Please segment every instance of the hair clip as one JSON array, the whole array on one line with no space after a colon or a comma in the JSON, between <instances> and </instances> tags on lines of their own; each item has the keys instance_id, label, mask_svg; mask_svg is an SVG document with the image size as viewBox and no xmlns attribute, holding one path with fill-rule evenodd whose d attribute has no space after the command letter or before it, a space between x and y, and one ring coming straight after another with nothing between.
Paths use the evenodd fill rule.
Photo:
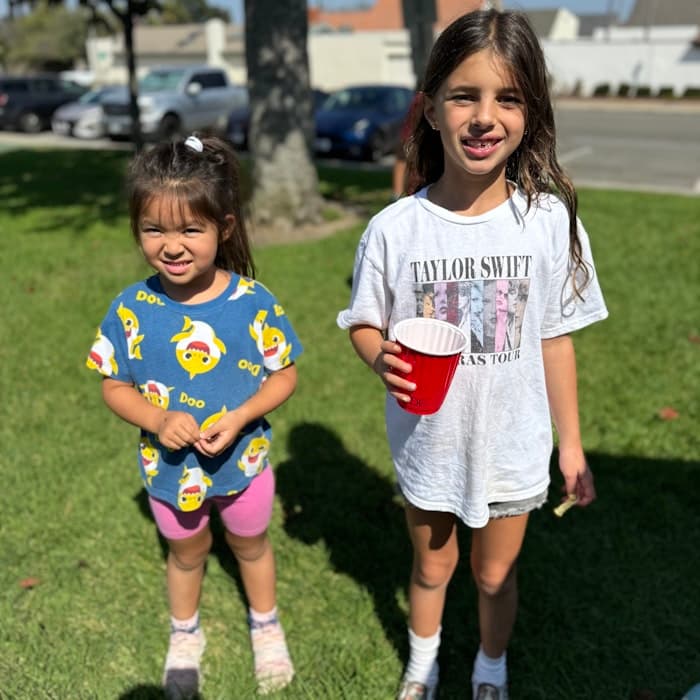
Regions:
<instances>
[{"instance_id":1,"label":"hair clip","mask_svg":"<svg viewBox=\"0 0 700 700\"><path fill-rule=\"evenodd\" d=\"M203 142L197 137L191 134L184 142L185 146L186 146L197 152L202 153L204 149Z\"/></svg>"}]
</instances>

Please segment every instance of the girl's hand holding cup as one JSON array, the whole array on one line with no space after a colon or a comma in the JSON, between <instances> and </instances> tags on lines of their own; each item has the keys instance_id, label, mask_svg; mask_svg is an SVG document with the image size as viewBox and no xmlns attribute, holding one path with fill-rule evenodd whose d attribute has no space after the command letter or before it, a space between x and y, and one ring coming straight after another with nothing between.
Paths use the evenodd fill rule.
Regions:
<instances>
[{"instance_id":1,"label":"girl's hand holding cup","mask_svg":"<svg viewBox=\"0 0 700 700\"><path fill-rule=\"evenodd\" d=\"M383 380L385 385L391 396L401 402L410 402L410 392L414 391L416 387L415 383L404 378L392 370L406 374L412 371L412 366L398 356L402 351L402 346L390 340L385 340L380 344L381 351L375 361L374 370Z\"/></svg>"}]
</instances>

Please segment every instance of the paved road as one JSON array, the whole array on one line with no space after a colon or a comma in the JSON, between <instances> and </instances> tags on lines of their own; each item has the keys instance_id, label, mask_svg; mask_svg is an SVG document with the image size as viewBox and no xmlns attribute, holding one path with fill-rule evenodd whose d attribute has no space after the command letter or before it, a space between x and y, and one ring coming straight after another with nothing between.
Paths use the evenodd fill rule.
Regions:
<instances>
[{"instance_id":1,"label":"paved road","mask_svg":"<svg viewBox=\"0 0 700 700\"><path fill-rule=\"evenodd\" d=\"M578 186L677 193L700 196L700 105L657 103L646 104L618 102L568 101L559 102L556 109L559 158ZM113 143L107 140L88 141L56 136L50 133L26 135L0 131L0 152L9 148L65 148L130 149L129 143ZM367 164L361 167L388 169L392 163L389 158L379 164ZM341 160L332 162L342 166Z\"/></svg>"},{"instance_id":2,"label":"paved road","mask_svg":"<svg viewBox=\"0 0 700 700\"><path fill-rule=\"evenodd\" d=\"M579 186L632 189L700 195L700 110L666 111L662 105L648 111L626 109L622 107L601 109L580 106L561 106L556 110L559 160Z\"/></svg>"}]
</instances>

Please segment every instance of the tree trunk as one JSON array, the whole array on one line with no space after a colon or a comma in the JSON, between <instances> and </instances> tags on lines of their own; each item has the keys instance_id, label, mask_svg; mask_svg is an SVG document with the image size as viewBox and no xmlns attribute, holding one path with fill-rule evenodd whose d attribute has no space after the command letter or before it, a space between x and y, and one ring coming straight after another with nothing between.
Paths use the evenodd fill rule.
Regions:
<instances>
[{"instance_id":1,"label":"tree trunk","mask_svg":"<svg viewBox=\"0 0 700 700\"><path fill-rule=\"evenodd\" d=\"M135 58L133 42L133 13L132 0L128 0L126 13L121 16L124 31L125 45L125 51L127 60L128 72L129 96L129 111L131 119L131 137L137 152L141 151L143 147L143 141L140 123L140 111L138 103L138 84L136 72Z\"/></svg>"},{"instance_id":2,"label":"tree trunk","mask_svg":"<svg viewBox=\"0 0 700 700\"><path fill-rule=\"evenodd\" d=\"M254 224L273 225L284 231L297 224L319 222L322 202L318 189L318 179L313 157L314 124L307 49L308 20L306 0L245 0L245 37L249 95L251 110L248 138L253 164L253 189L251 216Z\"/></svg>"},{"instance_id":3,"label":"tree trunk","mask_svg":"<svg viewBox=\"0 0 700 700\"><path fill-rule=\"evenodd\" d=\"M424 77L424 73L433 44L433 25L436 20L436 11L435 0L402 0L402 9L404 20L404 25L408 31L410 39L412 63L415 78L416 90L420 89Z\"/></svg>"}]
</instances>

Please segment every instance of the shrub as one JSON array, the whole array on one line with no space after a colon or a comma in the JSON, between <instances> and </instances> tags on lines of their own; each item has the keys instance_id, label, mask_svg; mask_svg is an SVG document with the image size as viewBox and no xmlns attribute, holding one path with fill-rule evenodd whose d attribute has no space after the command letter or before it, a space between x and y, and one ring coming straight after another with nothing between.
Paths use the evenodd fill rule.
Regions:
<instances>
[{"instance_id":1,"label":"shrub","mask_svg":"<svg viewBox=\"0 0 700 700\"><path fill-rule=\"evenodd\" d=\"M621 83L618 88L617 93L618 97L625 97L629 96L631 88L631 86L627 83Z\"/></svg>"},{"instance_id":2,"label":"shrub","mask_svg":"<svg viewBox=\"0 0 700 700\"><path fill-rule=\"evenodd\" d=\"M600 97L609 96L610 92L610 84L606 83L602 83L595 86L593 93L593 97Z\"/></svg>"},{"instance_id":3,"label":"shrub","mask_svg":"<svg viewBox=\"0 0 700 700\"><path fill-rule=\"evenodd\" d=\"M700 98L700 87L696 86L688 86L684 91L681 98L688 99L696 99Z\"/></svg>"},{"instance_id":4,"label":"shrub","mask_svg":"<svg viewBox=\"0 0 700 700\"><path fill-rule=\"evenodd\" d=\"M661 86L657 93L657 97L664 99L671 99L675 98L673 86Z\"/></svg>"}]
</instances>

